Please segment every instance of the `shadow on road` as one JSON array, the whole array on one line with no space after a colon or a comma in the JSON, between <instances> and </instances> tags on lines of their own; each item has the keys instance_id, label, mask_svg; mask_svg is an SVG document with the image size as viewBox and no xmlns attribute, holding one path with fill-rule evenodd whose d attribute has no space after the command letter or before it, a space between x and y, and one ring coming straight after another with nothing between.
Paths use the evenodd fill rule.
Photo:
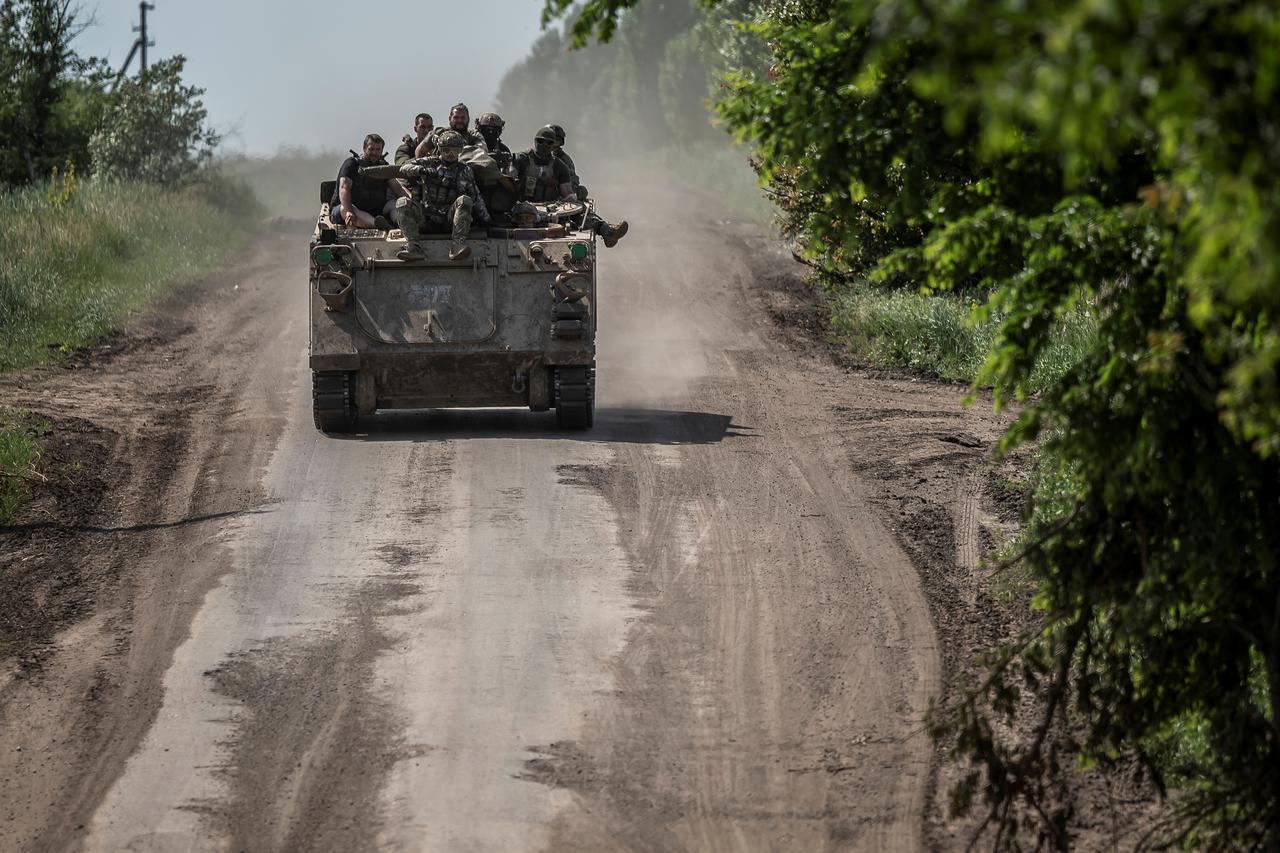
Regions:
<instances>
[{"instance_id":1,"label":"shadow on road","mask_svg":"<svg viewBox=\"0 0 1280 853\"><path fill-rule=\"evenodd\" d=\"M717 443L726 438L754 435L749 427L734 424L731 416L710 413L629 408L597 408L594 429L578 432L557 429L554 411L540 412L512 409L448 409L380 412L371 418L362 418L356 434L349 436L332 436L343 440L424 442L476 438L498 438L673 445Z\"/></svg>"}]
</instances>

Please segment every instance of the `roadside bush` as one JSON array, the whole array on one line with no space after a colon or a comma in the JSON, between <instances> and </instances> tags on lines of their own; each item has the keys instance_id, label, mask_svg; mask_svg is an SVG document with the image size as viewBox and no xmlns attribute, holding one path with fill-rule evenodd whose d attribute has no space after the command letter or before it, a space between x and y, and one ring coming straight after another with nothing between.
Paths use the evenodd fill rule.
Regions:
<instances>
[{"instance_id":1,"label":"roadside bush","mask_svg":"<svg viewBox=\"0 0 1280 853\"><path fill-rule=\"evenodd\" d=\"M116 181L139 181L170 185L193 181L210 163L221 137L206 125L207 113L200 98L205 90L183 85L181 77L185 62L185 57L178 56L156 63L136 77L123 79L112 98L111 106L90 142L94 173L100 179Z\"/></svg>"}]
</instances>

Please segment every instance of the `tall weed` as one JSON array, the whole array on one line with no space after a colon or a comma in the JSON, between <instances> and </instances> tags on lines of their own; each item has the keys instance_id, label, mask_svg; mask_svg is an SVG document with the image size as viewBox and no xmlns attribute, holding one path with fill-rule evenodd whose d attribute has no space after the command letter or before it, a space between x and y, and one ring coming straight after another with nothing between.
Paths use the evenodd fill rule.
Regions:
<instances>
[{"instance_id":1,"label":"tall weed","mask_svg":"<svg viewBox=\"0 0 1280 853\"><path fill-rule=\"evenodd\" d=\"M179 284L209 273L242 245L259 213L243 190L214 178L179 189L97 182L81 183L60 205L49 205L46 187L33 187L0 196L0 358L0 371L26 366L90 342L116 325L123 317Z\"/></svg>"},{"instance_id":2,"label":"tall weed","mask_svg":"<svg viewBox=\"0 0 1280 853\"><path fill-rule=\"evenodd\" d=\"M20 412L6 407L0 407L0 523L8 521L27 494L28 480L37 477L34 466L39 454L39 448Z\"/></svg>"},{"instance_id":3,"label":"tall weed","mask_svg":"<svg viewBox=\"0 0 1280 853\"><path fill-rule=\"evenodd\" d=\"M861 284L831 289L827 296L831 329L839 340L877 365L902 367L947 380L972 381L989 353L1000 321L995 315L977 323L972 315L977 304L972 298L957 294L926 294L909 290L879 290ZM1060 319L1052 335L1052 340L1037 363L1030 385L1033 392L1045 389L1075 365L1091 347L1096 331L1096 317L1090 308L1083 307Z\"/></svg>"}]
</instances>

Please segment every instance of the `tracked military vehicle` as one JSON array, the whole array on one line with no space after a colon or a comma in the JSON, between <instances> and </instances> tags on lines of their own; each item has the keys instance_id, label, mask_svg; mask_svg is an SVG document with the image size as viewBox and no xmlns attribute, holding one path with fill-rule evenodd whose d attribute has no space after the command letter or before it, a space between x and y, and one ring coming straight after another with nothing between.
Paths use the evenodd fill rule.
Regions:
<instances>
[{"instance_id":1,"label":"tracked military vehicle","mask_svg":"<svg viewBox=\"0 0 1280 853\"><path fill-rule=\"evenodd\" d=\"M321 209L309 250L310 314L310 365L313 375L313 406L316 428L329 433L349 433L377 410L464 407L526 407L537 412L554 409L558 427L574 430L591 428L594 414L596 295L595 234L573 227L588 212L585 204L567 202L539 206L521 227L472 229L468 239L471 257L457 262L449 260L450 235L426 236L424 260L402 261L395 256L407 243L399 230L358 229L331 220L329 206L335 183L326 181L321 188Z\"/></svg>"}]
</instances>

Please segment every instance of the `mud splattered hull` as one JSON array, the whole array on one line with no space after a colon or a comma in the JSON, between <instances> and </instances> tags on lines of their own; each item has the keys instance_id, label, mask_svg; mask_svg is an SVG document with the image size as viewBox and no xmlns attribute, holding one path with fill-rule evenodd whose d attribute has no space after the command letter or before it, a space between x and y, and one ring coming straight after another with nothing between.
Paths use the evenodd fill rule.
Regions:
<instances>
[{"instance_id":1,"label":"mud splattered hull","mask_svg":"<svg viewBox=\"0 0 1280 853\"><path fill-rule=\"evenodd\" d=\"M526 406L534 410L556 409L562 425L574 428L589 426L594 399L594 370L597 311L594 235L564 229L473 232L466 260L450 261L448 237L426 239L422 258L401 261L396 255L406 244L399 231L384 232L334 228L323 210L309 249L310 366L314 374L317 427L325 431L350 431L357 418L384 409Z\"/></svg>"}]
</instances>

